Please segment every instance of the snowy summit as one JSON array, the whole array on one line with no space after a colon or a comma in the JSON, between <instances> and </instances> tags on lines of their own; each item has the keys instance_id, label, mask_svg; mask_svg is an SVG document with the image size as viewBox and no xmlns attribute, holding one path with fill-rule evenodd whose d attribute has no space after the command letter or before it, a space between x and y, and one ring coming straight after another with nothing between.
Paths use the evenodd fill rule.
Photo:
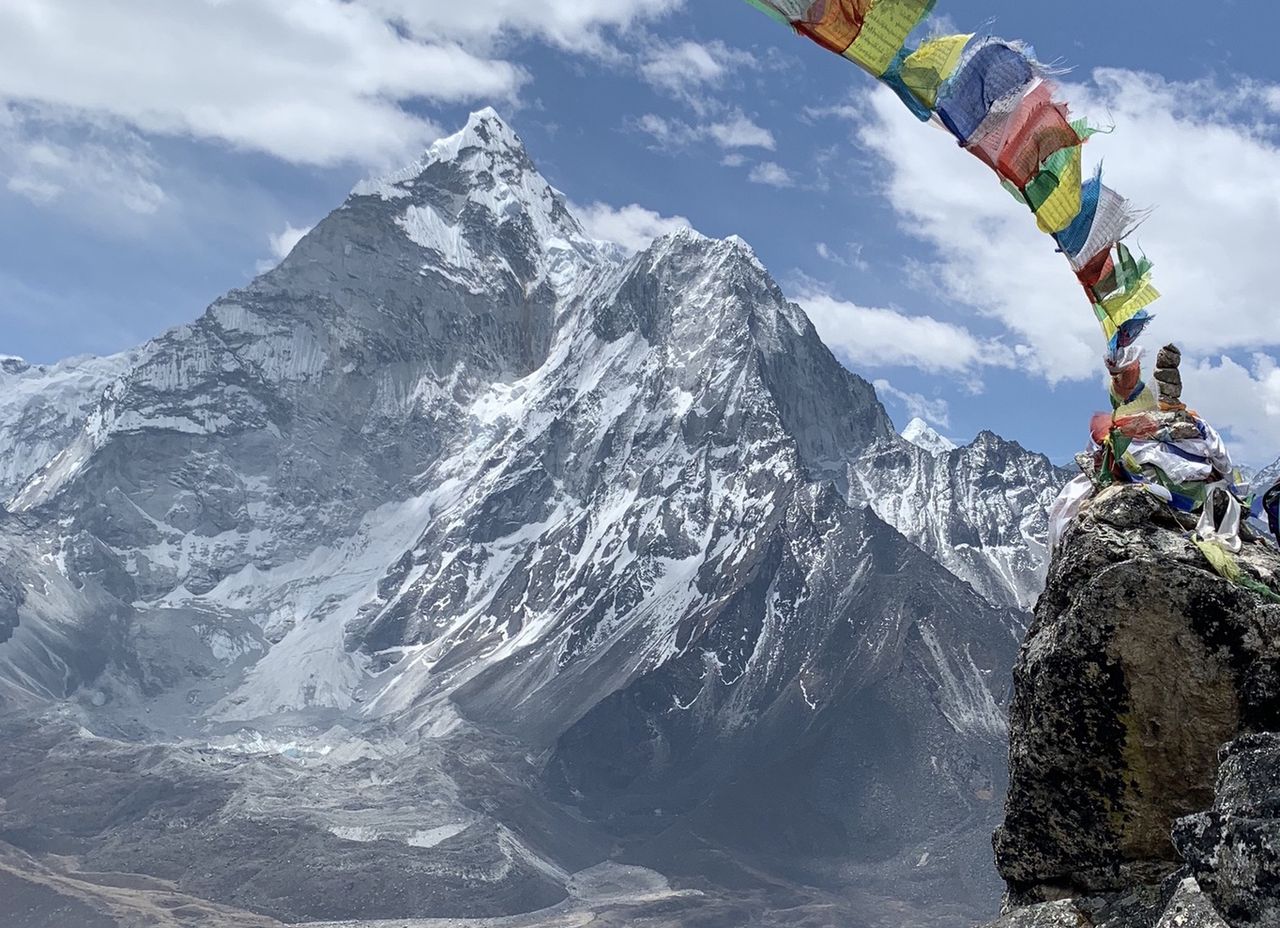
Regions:
<instances>
[{"instance_id":1,"label":"snowy summit","mask_svg":"<svg viewBox=\"0 0 1280 928\"><path fill-rule=\"evenodd\" d=\"M939 433L926 423L923 419L916 417L911 420L901 434L904 439L932 455L941 455L957 449L957 445L952 441Z\"/></svg>"}]
</instances>

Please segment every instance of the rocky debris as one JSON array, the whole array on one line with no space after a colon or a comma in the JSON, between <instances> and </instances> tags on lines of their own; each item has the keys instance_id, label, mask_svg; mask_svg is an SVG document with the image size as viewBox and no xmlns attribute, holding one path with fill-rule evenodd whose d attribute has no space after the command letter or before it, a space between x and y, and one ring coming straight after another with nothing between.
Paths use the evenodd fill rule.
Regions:
<instances>
[{"instance_id":1,"label":"rocky debris","mask_svg":"<svg viewBox=\"0 0 1280 928\"><path fill-rule=\"evenodd\" d=\"M1223 747L1213 808L1179 820L1174 831L1174 844L1218 907L1231 921L1253 925L1280 925L1280 734L1263 733L1244 736Z\"/></svg>"},{"instance_id":2,"label":"rocky debris","mask_svg":"<svg viewBox=\"0 0 1280 928\"><path fill-rule=\"evenodd\" d=\"M1216 575L1172 510L1140 487L1125 486L1108 489L1087 503L1054 557L1047 586L1015 667L1015 693L1011 711L1010 784L1005 821L995 835L996 861L1014 904L1030 904L1069 897L1121 892L1134 886L1157 884L1181 865L1170 834L1176 820L1211 807L1220 745L1242 734L1280 727L1280 608ZM1280 586L1280 555L1269 545L1249 541L1237 558L1246 575L1273 588Z\"/></svg>"},{"instance_id":3,"label":"rocky debris","mask_svg":"<svg viewBox=\"0 0 1280 928\"><path fill-rule=\"evenodd\" d=\"M1187 877L1180 882L1168 907L1157 924L1155 928L1228 928L1227 924L1218 913L1213 904L1205 895L1201 887L1193 877Z\"/></svg>"},{"instance_id":4,"label":"rocky debris","mask_svg":"<svg viewBox=\"0 0 1280 928\"><path fill-rule=\"evenodd\" d=\"M1065 899L1014 908L984 928L1230 928L1194 877L1181 877L1176 874L1159 884L1140 886L1126 893Z\"/></svg>"},{"instance_id":5,"label":"rocky debris","mask_svg":"<svg viewBox=\"0 0 1280 928\"><path fill-rule=\"evenodd\" d=\"M987 928L1091 928L1092 924L1073 900L1060 900L1018 908L990 924Z\"/></svg>"}]
</instances>

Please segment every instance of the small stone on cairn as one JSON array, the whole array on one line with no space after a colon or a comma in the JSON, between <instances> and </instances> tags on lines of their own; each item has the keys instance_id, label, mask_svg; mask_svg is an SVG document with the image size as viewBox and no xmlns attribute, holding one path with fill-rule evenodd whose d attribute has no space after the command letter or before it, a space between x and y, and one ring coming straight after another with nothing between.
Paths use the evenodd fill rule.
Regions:
<instances>
[{"instance_id":1,"label":"small stone on cairn","mask_svg":"<svg viewBox=\"0 0 1280 928\"><path fill-rule=\"evenodd\" d=\"M1180 373L1181 351L1174 345L1170 344L1161 349L1157 357L1154 377L1157 382L1161 409L1167 411L1179 411L1185 408L1181 401L1183 387Z\"/></svg>"}]
</instances>

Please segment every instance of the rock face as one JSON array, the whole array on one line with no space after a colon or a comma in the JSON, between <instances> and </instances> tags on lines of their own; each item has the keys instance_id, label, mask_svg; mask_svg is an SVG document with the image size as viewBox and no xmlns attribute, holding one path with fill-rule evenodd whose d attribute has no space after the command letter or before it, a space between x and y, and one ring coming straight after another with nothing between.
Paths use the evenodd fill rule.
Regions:
<instances>
[{"instance_id":1,"label":"rock face","mask_svg":"<svg viewBox=\"0 0 1280 928\"><path fill-rule=\"evenodd\" d=\"M1064 898L1120 894L1159 883L1186 861L1225 912L1239 887L1267 885L1276 847L1264 834L1275 803L1274 740L1246 738L1227 750L1219 782L1219 746L1242 734L1280 728L1280 607L1218 576L1162 503L1138 487L1108 489L1089 503L1059 549L1016 666L1010 740L1010 787L1004 822L995 835L997 862L1015 906ZM1247 575L1280 589L1280 553L1263 542L1248 542L1238 558ZM1240 898L1236 911L1256 910L1259 903ZM1237 826L1232 808L1245 817Z\"/></svg>"},{"instance_id":2,"label":"rock face","mask_svg":"<svg viewBox=\"0 0 1280 928\"><path fill-rule=\"evenodd\" d=\"M29 722L8 728L0 838L29 853L63 851L90 862L115 860L208 899L288 920L352 917L363 903L381 917L503 915L572 897L578 872L602 865L644 866L714 892L727 886L759 903L722 919L735 926L766 910L787 924L800 904L852 906L859 914L910 911L947 926L989 910L998 892L986 844L1003 793L1008 671L1044 569L1044 507L1062 478L1047 460L986 432L968 446L932 455L897 436L870 383L841 367L745 243L680 232L629 258L589 237L506 124L488 110L403 172L361 185L272 271L218 300L198 319L147 342L67 416L67 431L13 472L28 471L0 516L0 706ZM164 771L172 803L126 802L137 770ZM23 413L0 425L28 445L40 439ZM55 752L46 744L47 713L66 725ZM164 834L181 824L183 861Z\"/></svg>"},{"instance_id":3,"label":"rock face","mask_svg":"<svg viewBox=\"0 0 1280 928\"><path fill-rule=\"evenodd\" d=\"M1224 915L1234 922L1255 925L1280 925L1280 734L1266 733L1246 736L1222 747L1215 800L1211 809L1182 819L1174 830L1174 841L1180 854Z\"/></svg>"},{"instance_id":4,"label":"rock face","mask_svg":"<svg viewBox=\"0 0 1280 928\"><path fill-rule=\"evenodd\" d=\"M1205 895L1202 888L1195 879L1189 877L1179 883L1173 898L1154 928L1229 928L1212 903Z\"/></svg>"},{"instance_id":5,"label":"rock face","mask_svg":"<svg viewBox=\"0 0 1280 928\"><path fill-rule=\"evenodd\" d=\"M1048 554L1046 547L1048 506L1071 475L1049 463L1048 459L985 430L966 446L938 454L900 443L870 448L869 456L855 472L862 491L877 514L988 599L1021 609L1029 609L1043 590Z\"/></svg>"},{"instance_id":6,"label":"rock face","mask_svg":"<svg viewBox=\"0 0 1280 928\"><path fill-rule=\"evenodd\" d=\"M104 358L86 357L69 359L54 365L32 365L18 358L0 356L0 504L7 500L28 479L64 448L82 428L112 380L126 369L133 359L131 352Z\"/></svg>"}]
</instances>

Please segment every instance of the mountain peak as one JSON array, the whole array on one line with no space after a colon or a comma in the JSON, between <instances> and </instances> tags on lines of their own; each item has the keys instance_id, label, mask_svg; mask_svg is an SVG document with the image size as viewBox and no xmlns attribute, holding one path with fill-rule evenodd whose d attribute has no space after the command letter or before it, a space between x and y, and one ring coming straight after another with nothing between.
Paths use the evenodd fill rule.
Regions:
<instances>
[{"instance_id":1,"label":"mountain peak","mask_svg":"<svg viewBox=\"0 0 1280 928\"><path fill-rule=\"evenodd\" d=\"M356 185L351 194L357 196L379 196L385 199L398 199L409 195L404 186L420 176L432 165L447 163L468 164L476 153L487 155L493 160L528 161L528 156L522 141L506 121L491 107L485 107L470 114L463 128L432 143L420 158L401 169L384 176L367 178Z\"/></svg>"},{"instance_id":2,"label":"mountain peak","mask_svg":"<svg viewBox=\"0 0 1280 928\"><path fill-rule=\"evenodd\" d=\"M491 106L471 113L463 128L454 134L438 140L428 149L427 156L435 161L455 160L463 153L471 149L480 149L491 152L513 151L524 152L523 142L515 132Z\"/></svg>"},{"instance_id":3,"label":"mountain peak","mask_svg":"<svg viewBox=\"0 0 1280 928\"><path fill-rule=\"evenodd\" d=\"M904 439L932 455L940 455L955 450L958 446L951 440L940 434L919 417L914 417L900 434Z\"/></svg>"},{"instance_id":4,"label":"mountain peak","mask_svg":"<svg viewBox=\"0 0 1280 928\"><path fill-rule=\"evenodd\" d=\"M358 183L346 205L362 215L372 207L372 215L390 219L424 254L423 270L435 269L451 280L465 282L474 293L484 292L498 279L518 280L519 288L529 292L544 281L561 293L576 280L585 265L605 255L570 212L564 200L541 175L518 135L491 107L472 113L461 130L432 144L420 159L391 175Z\"/></svg>"}]
</instances>

